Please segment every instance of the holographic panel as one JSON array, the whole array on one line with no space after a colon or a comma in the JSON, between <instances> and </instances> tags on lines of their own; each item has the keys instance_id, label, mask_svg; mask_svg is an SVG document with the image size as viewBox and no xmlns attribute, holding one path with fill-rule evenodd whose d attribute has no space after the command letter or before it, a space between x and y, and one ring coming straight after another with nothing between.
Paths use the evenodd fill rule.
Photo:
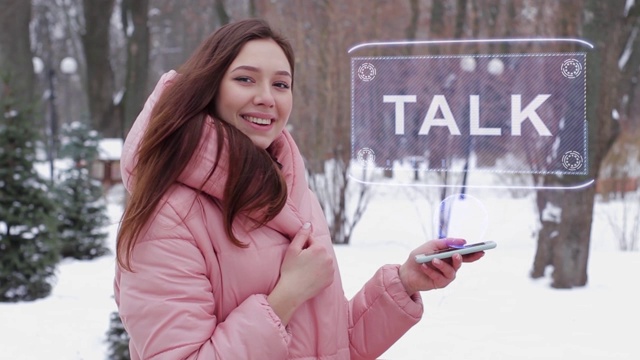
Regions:
<instances>
[{"instance_id":1,"label":"holographic panel","mask_svg":"<svg viewBox=\"0 0 640 360\"><path fill-rule=\"evenodd\" d=\"M420 164L414 168L420 171L479 172L522 174L554 174L571 176L588 174L586 103L586 52L569 52L565 53L517 53L482 55L400 56L368 56L351 58L352 144L353 174L357 176L371 169L391 169L394 163L408 159ZM453 164L465 162L464 168Z\"/></svg>"}]
</instances>

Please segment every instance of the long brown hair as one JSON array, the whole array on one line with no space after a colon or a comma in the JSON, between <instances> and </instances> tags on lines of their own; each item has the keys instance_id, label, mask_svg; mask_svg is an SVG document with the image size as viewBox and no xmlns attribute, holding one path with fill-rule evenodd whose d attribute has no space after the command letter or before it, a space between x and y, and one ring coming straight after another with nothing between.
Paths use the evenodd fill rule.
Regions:
<instances>
[{"instance_id":1,"label":"long brown hair","mask_svg":"<svg viewBox=\"0 0 640 360\"><path fill-rule=\"evenodd\" d=\"M197 149L207 117L213 117L217 140L217 158L208 176L212 176L217 165L224 145L228 146L229 162L228 176L221 201L225 232L234 244L241 247L247 246L235 237L232 230L233 221L240 213L250 215L255 224L264 224L275 217L285 205L287 194L286 183L276 164L267 151L254 145L250 139L232 125L220 120L216 113L215 103L223 76L244 45L253 39L273 39L283 50L293 73L294 65L294 54L291 46L287 40L273 31L266 21L258 19L247 19L223 26L209 36L179 69L179 74L160 96L152 111L149 123L138 148L135 176L127 206L123 214L117 238L117 259L120 267L131 271L131 253L145 225L149 222L164 194L182 173Z\"/></svg>"}]
</instances>

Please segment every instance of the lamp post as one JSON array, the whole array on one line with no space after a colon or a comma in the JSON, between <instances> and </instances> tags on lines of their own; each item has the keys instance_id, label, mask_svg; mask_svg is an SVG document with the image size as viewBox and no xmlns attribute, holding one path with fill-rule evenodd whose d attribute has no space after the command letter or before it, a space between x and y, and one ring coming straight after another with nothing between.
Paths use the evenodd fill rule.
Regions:
<instances>
[{"instance_id":1,"label":"lamp post","mask_svg":"<svg viewBox=\"0 0 640 360\"><path fill-rule=\"evenodd\" d=\"M461 201L465 197L470 157L473 138L470 134L469 139L466 144L466 153L465 164L463 170L462 188L461 190L460 197ZM471 57L463 57L460 62L460 67L462 71L470 73L475 72L477 64L475 58ZM470 113L468 107L466 112L468 121L470 121Z\"/></svg>"},{"instance_id":2,"label":"lamp post","mask_svg":"<svg viewBox=\"0 0 640 360\"><path fill-rule=\"evenodd\" d=\"M460 199L464 199L466 191L470 158L474 145L474 139L470 134L469 140L466 145L466 155L465 164L463 170L463 174L462 187L460 195ZM493 58L488 62L486 71L492 76L498 76L502 74L504 70L504 64L502 60L498 58ZM472 72L476 71L476 62L474 58L470 57L465 57L461 59L460 66L463 71L468 72ZM480 89L484 90L484 83L481 78L480 83ZM467 114L468 119L471 114Z\"/></svg>"},{"instance_id":3,"label":"lamp post","mask_svg":"<svg viewBox=\"0 0 640 360\"><path fill-rule=\"evenodd\" d=\"M444 188L439 211L440 215L439 230L439 237L442 238L449 236L449 227L454 205L452 201L445 201L444 192ZM469 139L465 145L465 163L463 169L463 175L461 189L461 193L455 198L462 200L466 200L466 191L468 179L468 175L471 159L471 154L474 150L474 137L469 133ZM472 74L476 74L476 71L481 71L478 67L478 63L474 57L470 56L465 56L460 59L459 67L463 73ZM504 70L504 62L498 58L493 58L488 62L486 70L489 76L497 76L502 74ZM473 83L472 89L477 95L481 95L485 87L484 84L484 73L478 73L480 77L471 77L463 76L463 84L466 78L470 78ZM470 104L465 111L466 118L470 126L471 116ZM472 87L464 87L469 89Z\"/></svg>"},{"instance_id":4,"label":"lamp post","mask_svg":"<svg viewBox=\"0 0 640 360\"><path fill-rule=\"evenodd\" d=\"M46 105L48 109L47 114L47 126L45 127L46 139L46 147L47 159L49 163L50 179L54 181L54 169L55 149L55 143L54 139L57 132L57 116L55 104L55 92L54 83L55 71L52 66L46 66L40 57L34 57L32 60L34 73L38 75L45 74L46 86L46 90L43 97L47 100Z\"/></svg>"},{"instance_id":5,"label":"lamp post","mask_svg":"<svg viewBox=\"0 0 640 360\"><path fill-rule=\"evenodd\" d=\"M73 112L70 105L70 97L69 87L70 77L76 73L78 66L77 61L72 57L69 56L62 59L59 66L62 73L66 75L65 83L64 87L65 109L65 114L64 121L67 122L72 121L71 116Z\"/></svg>"},{"instance_id":6,"label":"lamp post","mask_svg":"<svg viewBox=\"0 0 640 360\"><path fill-rule=\"evenodd\" d=\"M55 170L54 162L57 156L58 142L59 144L58 133L59 121L56 104L56 90L55 83L56 71L52 65L46 66L43 61L38 57L32 58L34 74L41 76L44 73L46 77L46 90L43 97L46 99L47 113L46 139L47 159L49 163L50 178L52 182L55 178L54 170ZM65 57L60 63L59 68L62 73L68 75L72 75L76 73L77 69L77 63L75 59L71 57ZM68 85L68 80L65 89L65 100L66 106L65 115L68 117L70 113Z\"/></svg>"}]
</instances>

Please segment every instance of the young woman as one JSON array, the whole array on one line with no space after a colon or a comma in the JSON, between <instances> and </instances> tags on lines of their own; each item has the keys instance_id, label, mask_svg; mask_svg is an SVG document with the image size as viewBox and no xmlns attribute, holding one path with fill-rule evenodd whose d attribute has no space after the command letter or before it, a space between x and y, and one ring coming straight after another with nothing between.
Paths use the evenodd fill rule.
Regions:
<instances>
[{"instance_id":1,"label":"young woman","mask_svg":"<svg viewBox=\"0 0 640 360\"><path fill-rule=\"evenodd\" d=\"M130 337L131 358L141 359L375 359L421 318L423 310L419 292L447 286L454 278L464 259L458 255L449 262L435 261L429 266L417 264L412 256L465 242L455 239L429 241L412 252L404 265L383 265L350 301L345 298L326 220L318 202L306 183L304 164L294 141L285 128L293 105L294 57L290 44L261 20L250 19L223 26L208 38L180 69L163 75L127 137L122 157L123 179L130 195L118 235L115 296L124 325ZM480 259L482 253L464 257L466 263Z\"/></svg>"}]
</instances>

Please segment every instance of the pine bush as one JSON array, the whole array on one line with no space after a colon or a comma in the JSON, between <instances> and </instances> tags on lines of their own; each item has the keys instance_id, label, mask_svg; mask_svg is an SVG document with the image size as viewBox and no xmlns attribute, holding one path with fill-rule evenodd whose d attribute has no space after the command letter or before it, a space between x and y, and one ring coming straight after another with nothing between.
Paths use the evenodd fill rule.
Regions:
<instances>
[{"instance_id":1,"label":"pine bush","mask_svg":"<svg viewBox=\"0 0 640 360\"><path fill-rule=\"evenodd\" d=\"M109 360L130 360L129 343L129 337L120 319L118 312L113 312L110 317L110 326L107 332L108 353L106 358Z\"/></svg>"},{"instance_id":2,"label":"pine bush","mask_svg":"<svg viewBox=\"0 0 640 360\"><path fill-rule=\"evenodd\" d=\"M89 260L110 253L105 241L108 235L105 227L109 221L103 190L100 182L90 177L89 168L98 155L99 135L84 124L79 122L63 125L60 153L60 157L70 159L71 167L59 173L60 180L56 185L56 198L60 208L58 233L61 239L61 256L82 260Z\"/></svg>"},{"instance_id":3,"label":"pine bush","mask_svg":"<svg viewBox=\"0 0 640 360\"><path fill-rule=\"evenodd\" d=\"M56 266L59 261L59 242L56 235L56 206L48 191L47 182L41 178L34 168L36 150L35 146L37 137L30 118L31 113L18 105L8 94L7 86L0 84L0 158L0 302L9 302L30 301L46 297L50 294Z\"/></svg>"}]
</instances>

